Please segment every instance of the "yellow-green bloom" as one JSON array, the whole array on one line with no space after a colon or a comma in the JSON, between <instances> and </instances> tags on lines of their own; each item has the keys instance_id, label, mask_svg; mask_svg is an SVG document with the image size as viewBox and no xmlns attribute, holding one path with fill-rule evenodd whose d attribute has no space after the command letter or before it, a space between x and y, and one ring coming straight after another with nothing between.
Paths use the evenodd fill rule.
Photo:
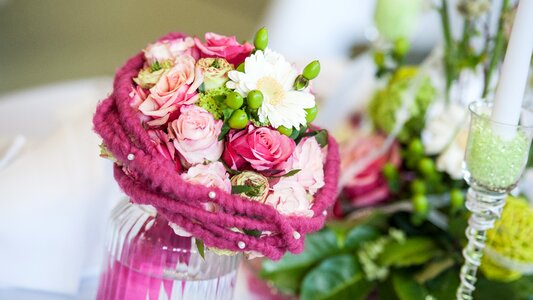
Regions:
<instances>
[{"instance_id":1,"label":"yellow-green bloom","mask_svg":"<svg viewBox=\"0 0 533 300\"><path fill-rule=\"evenodd\" d=\"M533 244L530 239L533 235L533 209L524 198L508 197L507 201L500 220L495 223L495 227L487 232L487 246L481 267L481 269L486 276L491 279L503 281L509 281L517 279L521 276L520 270L515 269L527 266L533 266Z\"/></svg>"}]
</instances>

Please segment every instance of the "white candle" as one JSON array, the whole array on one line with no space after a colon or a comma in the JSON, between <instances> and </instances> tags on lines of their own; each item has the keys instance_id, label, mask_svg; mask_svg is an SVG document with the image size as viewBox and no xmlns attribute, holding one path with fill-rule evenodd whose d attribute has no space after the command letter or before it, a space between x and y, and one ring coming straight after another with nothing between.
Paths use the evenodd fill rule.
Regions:
<instances>
[{"instance_id":1,"label":"white candle","mask_svg":"<svg viewBox=\"0 0 533 300\"><path fill-rule=\"evenodd\" d=\"M520 0L504 60L495 96L491 119L495 122L512 125L517 125L519 121L522 104L533 47L533 0ZM503 138L508 140L513 138L516 130L510 126L493 126L494 131Z\"/></svg>"}]
</instances>

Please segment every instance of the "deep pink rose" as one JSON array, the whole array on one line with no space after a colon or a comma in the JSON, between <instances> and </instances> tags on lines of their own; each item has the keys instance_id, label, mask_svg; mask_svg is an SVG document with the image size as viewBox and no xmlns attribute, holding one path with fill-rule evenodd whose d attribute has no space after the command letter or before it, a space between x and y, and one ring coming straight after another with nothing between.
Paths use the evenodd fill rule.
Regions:
<instances>
[{"instance_id":1,"label":"deep pink rose","mask_svg":"<svg viewBox=\"0 0 533 300\"><path fill-rule=\"evenodd\" d=\"M295 148L295 142L291 139L275 130L265 127L255 128L250 124L248 129L237 132L230 132L223 158L228 165L234 169L240 169L245 163L249 163L253 169L260 171L271 169L276 169L289 158Z\"/></svg>"},{"instance_id":2,"label":"deep pink rose","mask_svg":"<svg viewBox=\"0 0 533 300\"><path fill-rule=\"evenodd\" d=\"M199 58L199 50L196 48L194 39L191 37L186 37L169 40L159 41L155 43L149 45L143 50L147 64L151 65L155 62L162 62L168 60L174 61L178 56L183 55L189 55L197 59Z\"/></svg>"},{"instance_id":3,"label":"deep pink rose","mask_svg":"<svg viewBox=\"0 0 533 300\"><path fill-rule=\"evenodd\" d=\"M347 145L341 149L341 174L343 174L340 179L344 194L351 200L352 205L359 207L374 205L385 201L390 195L388 184L382 174L382 168L387 163L391 163L396 166L400 166L400 153L398 143L393 143L391 147L382 153L377 152L383 145L386 138L381 135L366 135L356 137Z\"/></svg>"},{"instance_id":4,"label":"deep pink rose","mask_svg":"<svg viewBox=\"0 0 533 300\"><path fill-rule=\"evenodd\" d=\"M144 115L152 117L152 121L146 122L151 126L159 126L165 124L168 120L171 113L177 110L179 106L186 104L191 104L196 102L198 98L197 89L201 84L203 78L200 74L195 73L195 60L190 56L184 55L178 57L175 61L175 65L164 73L157 82L150 90L148 97L139 105L139 109Z\"/></svg>"},{"instance_id":5,"label":"deep pink rose","mask_svg":"<svg viewBox=\"0 0 533 300\"><path fill-rule=\"evenodd\" d=\"M251 53L253 46L245 41L244 45L237 42L235 36L231 36L229 37L209 32L205 34L205 43L202 43L196 36L195 41L196 47L201 51L201 57L218 57L226 59L230 63L234 65L235 67L244 62L245 58Z\"/></svg>"},{"instance_id":6,"label":"deep pink rose","mask_svg":"<svg viewBox=\"0 0 533 300\"><path fill-rule=\"evenodd\" d=\"M163 130L155 129L151 129L147 131L150 138L156 147L159 153L166 159L173 161L177 172L181 172L182 168L181 164L177 156L175 155L176 151L172 142L169 137Z\"/></svg>"},{"instance_id":7,"label":"deep pink rose","mask_svg":"<svg viewBox=\"0 0 533 300\"><path fill-rule=\"evenodd\" d=\"M223 150L223 141L218 141L218 137L221 131L223 123L221 120L215 120L212 114L208 112L204 109L195 105L183 105L180 110L181 114L178 118L170 123L168 128L169 134L173 141L175 147L187 164L192 165L203 163L206 161L216 161L221 157Z\"/></svg>"},{"instance_id":8,"label":"deep pink rose","mask_svg":"<svg viewBox=\"0 0 533 300\"><path fill-rule=\"evenodd\" d=\"M283 164L283 169L287 171L298 169L300 170L298 173L288 178L289 179L295 180L301 185L313 196L320 188L324 186L324 172L323 167L324 155L322 149L314 137L302 139L296 147L293 154L289 158L286 163Z\"/></svg>"}]
</instances>

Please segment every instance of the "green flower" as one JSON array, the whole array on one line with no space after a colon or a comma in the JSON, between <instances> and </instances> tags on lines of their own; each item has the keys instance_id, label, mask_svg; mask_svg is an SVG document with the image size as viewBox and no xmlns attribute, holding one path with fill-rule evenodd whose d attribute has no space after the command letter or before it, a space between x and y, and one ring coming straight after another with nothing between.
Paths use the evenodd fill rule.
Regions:
<instances>
[{"instance_id":1,"label":"green flower","mask_svg":"<svg viewBox=\"0 0 533 300\"><path fill-rule=\"evenodd\" d=\"M368 107L369 113L375 127L387 133L391 133L396 124L396 115L406 100L408 88L409 89L418 70L413 67L403 67L398 70L390 79L386 87L376 92ZM434 98L436 93L429 77L423 77L415 95L415 99L408 108L409 117L398 137L400 141L405 142L412 137L419 137L424 125L424 119L427 108Z\"/></svg>"},{"instance_id":2,"label":"green flower","mask_svg":"<svg viewBox=\"0 0 533 300\"><path fill-rule=\"evenodd\" d=\"M521 274L508 265L511 262L516 265L533 264L533 243L531 243L531 237L533 234L533 209L524 198L508 197L505 207L502 213L501 219L496 222L494 228L487 232L487 247L482 262L481 269L485 275L490 279L504 281L511 281L520 278Z\"/></svg>"},{"instance_id":3,"label":"green flower","mask_svg":"<svg viewBox=\"0 0 533 300\"><path fill-rule=\"evenodd\" d=\"M231 90L227 89L225 86L221 86L221 87L214 89L209 90L201 93L197 105L203 108L212 114L216 120L222 119L223 115L222 109L224 108L224 100L226 96Z\"/></svg>"},{"instance_id":4,"label":"green flower","mask_svg":"<svg viewBox=\"0 0 533 300\"><path fill-rule=\"evenodd\" d=\"M216 89L223 86L226 81L228 81L228 72L233 70L233 66L224 59L222 58L203 58L198 60L196 64L196 68L200 70L204 78L203 82L204 86L204 90L208 91L214 89Z\"/></svg>"}]
</instances>

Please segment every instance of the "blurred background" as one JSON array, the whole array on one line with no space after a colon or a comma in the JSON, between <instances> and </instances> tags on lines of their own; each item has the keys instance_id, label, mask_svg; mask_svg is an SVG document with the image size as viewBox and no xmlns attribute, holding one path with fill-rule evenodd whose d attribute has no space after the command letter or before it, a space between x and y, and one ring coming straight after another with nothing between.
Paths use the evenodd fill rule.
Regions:
<instances>
[{"instance_id":1,"label":"blurred background","mask_svg":"<svg viewBox=\"0 0 533 300\"><path fill-rule=\"evenodd\" d=\"M154 39L170 31L182 31L192 35L200 35L208 31L237 36L238 40L249 40L257 29L264 25L269 28L272 47L288 56L298 56L325 58L347 58L351 52L352 46L365 43L367 36L373 34L372 28L374 0L349 1L333 0L325 2L321 1L230 0L226 1L206 0L109 1L99 0L92 1L52 0L35 1L29 0L0 0L0 94L36 85L95 76L112 76L114 72L125 60ZM417 26L414 44L415 49L426 52L438 37L430 32L437 32L438 21L432 13L421 17L422 26Z\"/></svg>"}]
</instances>

